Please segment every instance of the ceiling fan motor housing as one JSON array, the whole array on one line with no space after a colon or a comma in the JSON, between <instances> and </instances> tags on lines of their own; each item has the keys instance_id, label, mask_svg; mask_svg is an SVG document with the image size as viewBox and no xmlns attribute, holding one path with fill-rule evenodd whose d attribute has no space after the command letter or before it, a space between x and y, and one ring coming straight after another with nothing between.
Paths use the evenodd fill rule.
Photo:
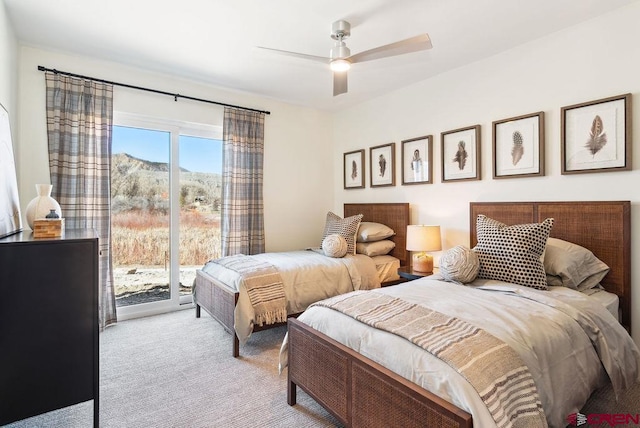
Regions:
<instances>
[{"instance_id":1,"label":"ceiling fan motor housing","mask_svg":"<svg viewBox=\"0 0 640 428\"><path fill-rule=\"evenodd\" d=\"M331 38L335 40L340 40L348 38L350 35L350 30L351 26L349 22L343 20L339 20L332 24L332 29Z\"/></svg>"}]
</instances>

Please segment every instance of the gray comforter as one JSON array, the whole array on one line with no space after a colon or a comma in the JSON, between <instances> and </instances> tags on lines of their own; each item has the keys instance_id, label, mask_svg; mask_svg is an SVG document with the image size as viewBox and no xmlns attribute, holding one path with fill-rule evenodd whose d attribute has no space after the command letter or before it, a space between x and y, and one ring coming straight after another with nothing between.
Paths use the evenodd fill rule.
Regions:
<instances>
[{"instance_id":1,"label":"gray comforter","mask_svg":"<svg viewBox=\"0 0 640 428\"><path fill-rule=\"evenodd\" d=\"M533 375L549 425L553 427L565 427L567 415L579 411L594 390L610 381L618 392L639 379L640 353L632 339L605 307L585 294L563 287L553 287L548 291L539 291L529 288L497 281L477 280L473 286L463 286L425 278L409 283L382 289L378 291L399 297L477 325L508 344L518 353ZM390 333L374 329L343 314L327 308L314 306L300 316L300 320L472 414L475 426L494 426L493 420L477 392L454 370L445 363L405 339ZM281 370L286 364L286 337L281 350L280 360Z\"/></svg>"}]
</instances>

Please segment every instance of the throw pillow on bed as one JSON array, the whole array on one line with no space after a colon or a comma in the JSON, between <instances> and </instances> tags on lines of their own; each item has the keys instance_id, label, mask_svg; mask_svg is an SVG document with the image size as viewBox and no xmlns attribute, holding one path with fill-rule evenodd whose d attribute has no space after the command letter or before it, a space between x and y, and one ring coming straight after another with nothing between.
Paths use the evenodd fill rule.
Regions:
<instances>
[{"instance_id":1,"label":"throw pillow on bed","mask_svg":"<svg viewBox=\"0 0 640 428\"><path fill-rule=\"evenodd\" d=\"M363 216L362 214L351 216L344 219L332 212L327 212L326 221L322 241L329 235L336 234L343 236L347 244L347 254L355 254L355 244L357 231Z\"/></svg>"},{"instance_id":2,"label":"throw pillow on bed","mask_svg":"<svg viewBox=\"0 0 640 428\"><path fill-rule=\"evenodd\" d=\"M346 240L343 236L336 234L331 234L324 239L322 243L322 249L325 255L329 257L338 258L343 258L347 253L347 244Z\"/></svg>"},{"instance_id":3,"label":"throw pillow on bed","mask_svg":"<svg viewBox=\"0 0 640 428\"><path fill-rule=\"evenodd\" d=\"M478 242L474 250L478 256L480 264L478 278L499 280L543 290L547 290L547 280L543 263L540 259L545 249L548 236L553 225L554 219L549 218L540 223L521 224L509 226L500 222L482 215L478 215L476 223L477 237Z\"/></svg>"},{"instance_id":4,"label":"throw pillow on bed","mask_svg":"<svg viewBox=\"0 0 640 428\"><path fill-rule=\"evenodd\" d=\"M445 281L453 282L463 284L469 283L476 279L480 266L479 259L477 253L466 247L459 245L444 252L441 257L439 263L439 272Z\"/></svg>"}]
</instances>

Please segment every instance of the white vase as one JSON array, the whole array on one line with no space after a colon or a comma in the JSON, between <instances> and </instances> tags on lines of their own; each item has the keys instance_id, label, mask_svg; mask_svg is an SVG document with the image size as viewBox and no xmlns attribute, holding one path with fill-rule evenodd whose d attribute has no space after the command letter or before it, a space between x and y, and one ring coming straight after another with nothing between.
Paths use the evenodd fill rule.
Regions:
<instances>
[{"instance_id":1,"label":"white vase","mask_svg":"<svg viewBox=\"0 0 640 428\"><path fill-rule=\"evenodd\" d=\"M29 227L33 229L34 220L39 219L44 219L53 209L58 214L59 218L62 218L62 214L60 206L56 200L51 197L52 185L48 184L37 184L35 185L38 196L28 203L25 214Z\"/></svg>"}]
</instances>

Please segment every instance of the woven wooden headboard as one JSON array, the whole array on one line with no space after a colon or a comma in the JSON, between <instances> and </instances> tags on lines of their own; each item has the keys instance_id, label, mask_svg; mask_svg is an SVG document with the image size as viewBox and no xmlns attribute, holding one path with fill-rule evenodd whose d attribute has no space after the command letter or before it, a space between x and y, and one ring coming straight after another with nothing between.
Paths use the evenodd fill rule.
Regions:
<instances>
[{"instance_id":1,"label":"woven wooden headboard","mask_svg":"<svg viewBox=\"0 0 640 428\"><path fill-rule=\"evenodd\" d=\"M383 223L394 230L396 234L389 239L394 241L396 245L394 249L390 254L400 260L400 266L409 266L409 253L406 249L406 233L410 220L410 210L409 203L371 203L367 204L361 203L349 204L344 204L344 216L346 217L359 214L363 214L363 221Z\"/></svg>"},{"instance_id":2,"label":"woven wooden headboard","mask_svg":"<svg viewBox=\"0 0 640 428\"><path fill-rule=\"evenodd\" d=\"M630 201L625 201L573 202L471 202L470 207L470 237L471 247L476 245L476 216L482 214L509 225L515 224L540 222L547 218L555 218L550 236L578 244L592 251L596 256L610 267L610 271L601 283L605 289L620 296L621 322L629 332L631 327L631 262Z\"/></svg>"}]
</instances>

